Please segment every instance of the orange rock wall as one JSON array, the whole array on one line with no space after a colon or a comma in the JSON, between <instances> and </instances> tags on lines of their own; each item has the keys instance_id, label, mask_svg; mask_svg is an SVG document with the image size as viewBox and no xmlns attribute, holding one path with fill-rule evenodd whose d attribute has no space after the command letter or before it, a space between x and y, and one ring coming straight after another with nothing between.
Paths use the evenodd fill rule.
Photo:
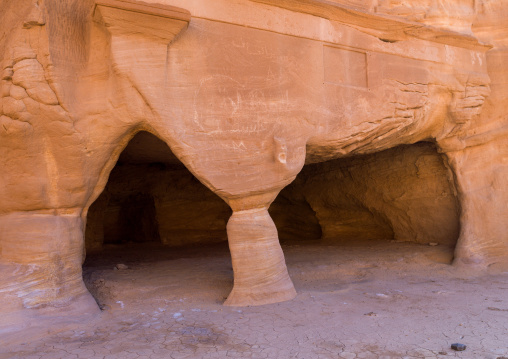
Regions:
<instances>
[{"instance_id":1,"label":"orange rock wall","mask_svg":"<svg viewBox=\"0 0 508 359\"><path fill-rule=\"evenodd\" d=\"M507 216L507 92L507 5L499 0L465 1L355 1L193 0L172 0L141 2L122 0L73 1L41 0L0 1L0 242L0 260L5 272L0 298L10 313L29 313L22 308L70 308L89 313L98 310L81 280L85 223L90 205L99 197L121 152L138 131L150 131L168 145L176 158L201 182L228 204L233 213L226 227L235 271L235 283L227 305L263 304L294 298L295 292L286 269L275 226L267 210L282 189L291 183L306 164L373 153L423 141L434 143L450 168L460 207L460 229L454 263L481 269L505 265L508 257ZM396 238L428 239L431 225L425 221L398 227L391 223ZM391 209L388 202L399 203L392 188L379 209L395 219L403 207ZM368 189L360 200L367 208L377 201L371 178L363 184ZM445 189L444 182L429 182L428 188ZM453 201L437 201L452 212ZM428 168L437 168L434 160L427 159ZM449 225L446 233L455 233L456 227ZM382 164L364 168L369 173Z\"/></svg>"}]
</instances>

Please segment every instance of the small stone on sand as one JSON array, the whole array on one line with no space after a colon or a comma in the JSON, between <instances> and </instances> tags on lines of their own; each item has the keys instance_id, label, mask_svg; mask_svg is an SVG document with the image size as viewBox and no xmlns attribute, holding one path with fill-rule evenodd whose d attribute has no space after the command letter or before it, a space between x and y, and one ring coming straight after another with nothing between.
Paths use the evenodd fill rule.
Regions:
<instances>
[{"instance_id":1,"label":"small stone on sand","mask_svg":"<svg viewBox=\"0 0 508 359\"><path fill-rule=\"evenodd\" d=\"M464 351L466 349L466 345L459 343L455 343L451 345L451 347L453 350L460 351Z\"/></svg>"}]
</instances>

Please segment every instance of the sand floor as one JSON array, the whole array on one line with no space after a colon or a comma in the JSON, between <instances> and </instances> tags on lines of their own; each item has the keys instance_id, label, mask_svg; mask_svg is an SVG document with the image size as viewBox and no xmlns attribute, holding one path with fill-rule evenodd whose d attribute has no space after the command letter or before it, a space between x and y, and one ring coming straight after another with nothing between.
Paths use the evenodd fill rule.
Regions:
<instances>
[{"instance_id":1,"label":"sand floor","mask_svg":"<svg viewBox=\"0 0 508 359\"><path fill-rule=\"evenodd\" d=\"M84 267L84 277L87 285L103 309L100 316L90 321L70 326L59 332L53 330L43 339L26 338L26 342L0 347L0 358L47 359L82 359L245 358L309 359L314 358L508 358L508 272L474 276L449 265L452 253L450 248L385 241L369 241L329 245L310 243L288 244L283 246L289 271L298 293L297 298L287 302L257 307L224 307L222 303L232 287L233 276L227 244L175 249L135 244L119 247L109 247L102 253L88 257ZM466 344L468 348L460 353L450 349L450 345L457 342ZM129 269L115 270L115 264L126 264Z\"/></svg>"}]
</instances>

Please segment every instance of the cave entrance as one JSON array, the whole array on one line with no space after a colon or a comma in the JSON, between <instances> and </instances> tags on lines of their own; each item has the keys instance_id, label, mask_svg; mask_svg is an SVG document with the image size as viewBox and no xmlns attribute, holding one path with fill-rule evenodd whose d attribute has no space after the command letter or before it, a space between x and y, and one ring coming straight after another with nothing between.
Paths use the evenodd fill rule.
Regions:
<instances>
[{"instance_id":1,"label":"cave entrance","mask_svg":"<svg viewBox=\"0 0 508 359\"><path fill-rule=\"evenodd\" d=\"M139 132L132 139L121 154L111 173L105 189L89 209L85 234L85 242L87 253L98 252L111 245L118 246L129 244L145 244L151 246L163 245L167 247L223 242L227 240L226 227L231 211L225 202L197 180L172 152L165 142L148 132Z\"/></svg>"},{"instance_id":2,"label":"cave entrance","mask_svg":"<svg viewBox=\"0 0 508 359\"><path fill-rule=\"evenodd\" d=\"M83 281L102 309L120 310L137 306L144 307L166 308L169 301L179 302L190 296L198 298L222 298L226 296L233 282L233 275L227 243L226 224L232 213L227 204L199 181L176 157L166 143L148 132L139 132L131 140L121 154L110 175L104 190L88 210L85 234L86 257L83 267Z\"/></svg>"},{"instance_id":3,"label":"cave entrance","mask_svg":"<svg viewBox=\"0 0 508 359\"><path fill-rule=\"evenodd\" d=\"M373 154L355 156L306 165L293 183L284 189L269 209L277 226L282 243L308 242L315 244L363 243L374 240L390 240L436 246L447 248L448 261L452 261L452 254L459 235L459 205L455 192L451 173L446 164L446 160L437 150L433 143L422 142L411 145L405 145Z\"/></svg>"}]
</instances>

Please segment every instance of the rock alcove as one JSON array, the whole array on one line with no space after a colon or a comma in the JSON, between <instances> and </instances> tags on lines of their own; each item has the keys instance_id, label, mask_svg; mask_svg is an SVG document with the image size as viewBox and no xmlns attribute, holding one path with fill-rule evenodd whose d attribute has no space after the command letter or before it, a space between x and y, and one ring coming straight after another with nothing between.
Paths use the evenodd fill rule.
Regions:
<instances>
[{"instance_id":1,"label":"rock alcove","mask_svg":"<svg viewBox=\"0 0 508 359\"><path fill-rule=\"evenodd\" d=\"M306 165L293 183L281 191L269 210L277 228L282 245L311 243L324 245L362 243L372 240L396 240L421 244L438 243L449 253L449 262L459 234L459 207L450 172L443 157L432 143L421 142L416 144L401 146L374 154L355 156ZM121 248L133 243L137 244L135 254L144 251L153 252L153 248L189 247L196 248L220 243L224 250L227 240L226 225L232 212L225 202L206 187L182 164L163 141L148 132L139 132L129 143L120 156L104 190L88 211L85 241L88 256L100 255L105 247ZM114 265L119 258L110 258L109 264ZM112 251L103 251L105 256Z\"/></svg>"},{"instance_id":2,"label":"rock alcove","mask_svg":"<svg viewBox=\"0 0 508 359\"><path fill-rule=\"evenodd\" d=\"M449 247L454 247L458 239L460 227L460 212L451 172L444 157L438 153L433 143L420 142L412 145L405 145L372 154L344 158L306 165L293 183L281 191L270 210L279 231L281 240L300 237L320 238L322 243L330 243L353 240L395 240L423 244L436 243ZM291 210L292 203L297 203L300 210Z\"/></svg>"},{"instance_id":3,"label":"rock alcove","mask_svg":"<svg viewBox=\"0 0 508 359\"><path fill-rule=\"evenodd\" d=\"M166 144L154 135L143 131L134 136L122 153L111 173L105 189L89 209L85 239L87 252L99 251L104 245L111 244L142 243L146 242L157 243L169 246L175 246L223 241L227 241L226 224L231 212L226 203L201 183L194 176L177 158Z\"/></svg>"}]
</instances>

